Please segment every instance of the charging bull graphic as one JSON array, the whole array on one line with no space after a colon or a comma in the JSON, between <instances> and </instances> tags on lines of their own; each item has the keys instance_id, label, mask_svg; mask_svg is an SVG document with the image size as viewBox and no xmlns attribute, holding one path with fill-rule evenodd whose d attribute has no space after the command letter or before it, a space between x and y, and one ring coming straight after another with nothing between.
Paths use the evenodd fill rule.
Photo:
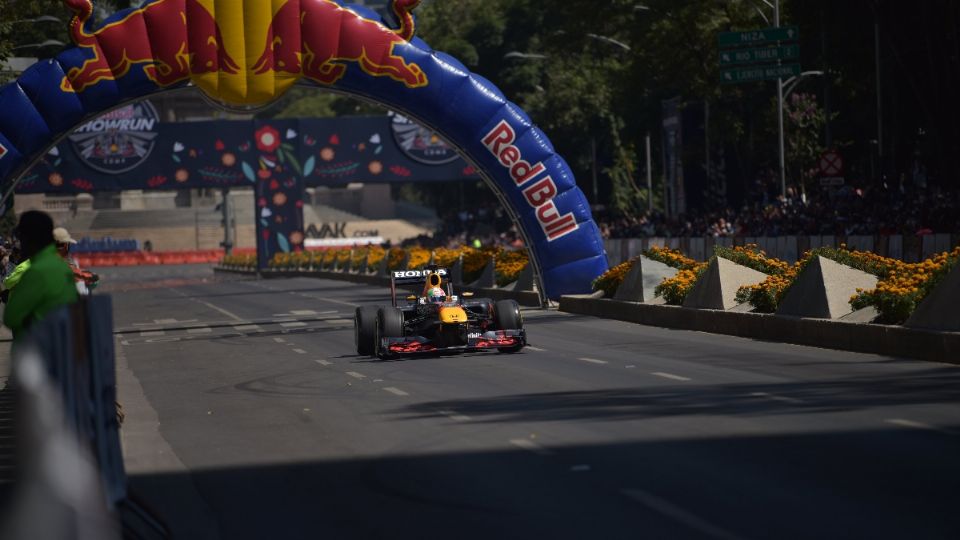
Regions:
<instances>
[{"instance_id":1,"label":"charging bull graphic","mask_svg":"<svg viewBox=\"0 0 960 540\"><path fill-rule=\"evenodd\" d=\"M378 21L368 19L330 0L292 0L282 1L244 0L240 6L217 10L214 0L155 0L92 32L87 26L94 8L90 0L63 0L75 14L70 23L71 38L90 56L83 64L68 70L60 85L64 92L80 92L102 81L121 79L134 69L141 69L149 80L162 87L190 81L211 97L226 104L256 105L275 100L302 77L323 85L333 85L345 75L350 64L355 64L369 76L390 78L410 89L428 85L427 76L417 64L405 60L397 51L398 47L408 44L415 32L412 12L421 0L393 0L392 8L401 24L395 31Z\"/></svg>"}]
</instances>

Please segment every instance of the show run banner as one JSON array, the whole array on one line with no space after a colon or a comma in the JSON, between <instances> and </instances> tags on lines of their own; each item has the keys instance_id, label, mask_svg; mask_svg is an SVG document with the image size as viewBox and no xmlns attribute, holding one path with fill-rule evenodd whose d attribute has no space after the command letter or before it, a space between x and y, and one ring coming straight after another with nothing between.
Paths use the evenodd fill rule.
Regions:
<instances>
[{"instance_id":1,"label":"show run banner","mask_svg":"<svg viewBox=\"0 0 960 540\"><path fill-rule=\"evenodd\" d=\"M68 194L128 190L158 190L254 186L267 170L293 178L306 187L340 186L350 183L429 182L479 179L476 170L465 162L449 145L434 134L401 116L361 117L243 121L212 121L181 123L161 123L148 100L123 107L82 125L50 151L19 183L16 193L57 193Z\"/></svg>"}]
</instances>

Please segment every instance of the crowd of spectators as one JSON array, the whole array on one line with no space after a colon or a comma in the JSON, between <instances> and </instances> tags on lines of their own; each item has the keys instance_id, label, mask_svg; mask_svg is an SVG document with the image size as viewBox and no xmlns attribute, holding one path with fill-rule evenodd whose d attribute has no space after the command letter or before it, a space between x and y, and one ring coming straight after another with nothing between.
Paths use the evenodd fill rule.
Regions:
<instances>
[{"instance_id":1,"label":"crowd of spectators","mask_svg":"<svg viewBox=\"0 0 960 540\"><path fill-rule=\"evenodd\" d=\"M519 248L524 246L521 235L502 206L498 204L478 204L467 209L443 211L440 215L440 225L432 236L422 236L406 240L403 245L418 245L429 248L454 248L464 245L476 247L485 246L497 246Z\"/></svg>"},{"instance_id":2,"label":"crowd of spectators","mask_svg":"<svg viewBox=\"0 0 960 540\"><path fill-rule=\"evenodd\" d=\"M785 197L781 196L769 201L756 201L737 208L727 207L716 210L669 217L658 211L631 217L614 217L604 212L596 212L594 216L605 238L700 236L772 237L788 235L889 235L893 234L916 235L960 232L960 209L958 194L932 191L908 193L895 190L864 190L847 186L818 196L798 197L791 188Z\"/></svg>"},{"instance_id":3,"label":"crowd of spectators","mask_svg":"<svg viewBox=\"0 0 960 540\"><path fill-rule=\"evenodd\" d=\"M674 237L695 236L730 237L772 237L790 235L920 235L938 233L960 233L960 192L947 192L934 189L913 190L895 189L862 189L851 185L800 196L790 187L785 196L757 198L737 208L730 206L673 216L657 211L630 216L616 215L602 209L592 212L604 238ZM523 239L501 205L492 203L461 210L453 209L440 215L441 224L433 235L411 239L404 243L428 247L453 247L461 245L491 245L516 248L523 246Z\"/></svg>"}]
</instances>

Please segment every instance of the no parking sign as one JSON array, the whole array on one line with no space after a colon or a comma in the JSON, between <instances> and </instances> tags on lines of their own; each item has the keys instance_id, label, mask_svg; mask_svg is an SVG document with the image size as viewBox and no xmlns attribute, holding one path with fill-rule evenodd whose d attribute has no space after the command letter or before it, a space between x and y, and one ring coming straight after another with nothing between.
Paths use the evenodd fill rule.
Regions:
<instances>
[{"instance_id":1,"label":"no parking sign","mask_svg":"<svg viewBox=\"0 0 960 540\"><path fill-rule=\"evenodd\" d=\"M834 150L828 150L821 155L819 162L819 168L821 179L821 185L829 186L843 185L845 180L843 176L844 170L844 165L842 157L838 151Z\"/></svg>"}]
</instances>

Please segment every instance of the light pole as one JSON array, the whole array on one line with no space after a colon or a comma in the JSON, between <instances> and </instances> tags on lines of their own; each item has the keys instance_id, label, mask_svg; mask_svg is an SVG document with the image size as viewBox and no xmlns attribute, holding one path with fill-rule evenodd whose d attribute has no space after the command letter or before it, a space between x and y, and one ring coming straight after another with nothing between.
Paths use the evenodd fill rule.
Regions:
<instances>
[{"instance_id":1,"label":"light pole","mask_svg":"<svg viewBox=\"0 0 960 540\"><path fill-rule=\"evenodd\" d=\"M784 81L783 85L785 89L784 98L785 100L790 95L803 78L815 76L823 76L824 72L819 70L803 71L800 75L792 77Z\"/></svg>"}]
</instances>

